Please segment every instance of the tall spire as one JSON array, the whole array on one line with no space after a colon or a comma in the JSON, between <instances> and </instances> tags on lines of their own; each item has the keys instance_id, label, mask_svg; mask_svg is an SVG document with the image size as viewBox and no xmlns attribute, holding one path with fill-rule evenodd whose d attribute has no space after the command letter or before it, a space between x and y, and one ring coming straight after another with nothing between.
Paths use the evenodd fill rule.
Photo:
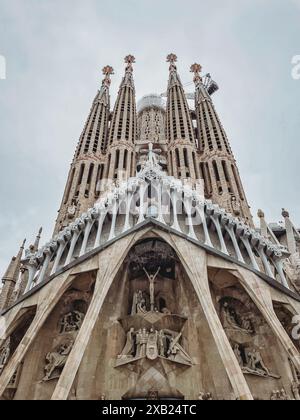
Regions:
<instances>
[{"instance_id":1,"label":"tall spire","mask_svg":"<svg viewBox=\"0 0 300 420\"><path fill-rule=\"evenodd\" d=\"M200 164L200 176L204 179L205 193L206 197L210 198L228 211L241 218L253 225L252 217L240 177L238 169L226 134L213 104L209 91L201 76L202 65L195 63L191 66L190 71L194 74L195 92L195 109L197 125L199 158ZM206 76L210 81L210 76Z\"/></svg>"},{"instance_id":2,"label":"tall spire","mask_svg":"<svg viewBox=\"0 0 300 420\"><path fill-rule=\"evenodd\" d=\"M170 171L173 176L180 178L190 178L194 180L199 177L198 171L196 167L196 154L194 129L189 108L183 87L179 76L177 72L177 67L175 63L177 62L177 57L173 52L167 56L167 62L170 63L169 70L169 76L167 98L166 131L167 135L167 140L169 144L169 160L171 163Z\"/></svg>"},{"instance_id":3,"label":"tall spire","mask_svg":"<svg viewBox=\"0 0 300 420\"><path fill-rule=\"evenodd\" d=\"M39 230L34 243L33 247L34 251L37 251L39 249L39 245L43 229L42 226Z\"/></svg>"},{"instance_id":4,"label":"tall spire","mask_svg":"<svg viewBox=\"0 0 300 420\"><path fill-rule=\"evenodd\" d=\"M111 82L110 76L114 73L113 68L108 65L103 68L102 72L104 76L101 86L93 102L90 113L80 138L72 165L70 171L55 229L55 233L57 233L83 212L92 207L99 195L99 185L104 176L105 156L107 151L108 137L108 129L110 113L110 101L109 90Z\"/></svg>"},{"instance_id":5,"label":"tall spire","mask_svg":"<svg viewBox=\"0 0 300 420\"><path fill-rule=\"evenodd\" d=\"M22 244L17 255L13 257L2 279L3 284L0 296L0 311L6 308L12 304L12 299L15 286L18 280L21 264L22 257L24 250L26 239L25 239Z\"/></svg>"},{"instance_id":6,"label":"tall spire","mask_svg":"<svg viewBox=\"0 0 300 420\"><path fill-rule=\"evenodd\" d=\"M117 179L125 179L135 174L135 163L134 146L136 141L137 131L137 121L136 108L135 89L133 77L133 65L135 62L135 57L132 55L127 55L124 60L126 64L125 73L120 86L112 117L109 136L110 142L109 156L107 161L106 172L107 178L112 180Z\"/></svg>"}]
</instances>

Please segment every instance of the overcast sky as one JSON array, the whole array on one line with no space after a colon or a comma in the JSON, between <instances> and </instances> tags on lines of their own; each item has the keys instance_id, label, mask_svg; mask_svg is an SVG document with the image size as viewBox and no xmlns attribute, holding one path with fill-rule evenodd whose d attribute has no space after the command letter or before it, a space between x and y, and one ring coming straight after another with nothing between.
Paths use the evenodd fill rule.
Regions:
<instances>
[{"instance_id":1,"label":"overcast sky","mask_svg":"<svg viewBox=\"0 0 300 420\"><path fill-rule=\"evenodd\" d=\"M178 55L178 69L184 84L193 80L188 68L196 61L201 63L205 72L210 72L221 88L214 96L214 101L233 148L252 210L255 215L258 208L264 209L268 221L280 221L282 207L289 209L293 220L300 226L299 174L300 80L292 79L292 57L300 54L300 0L110 0L0 0L0 55L5 57L7 64L7 78L0 83L0 276L25 236L31 244L39 227L44 226L43 243L47 241L51 236L74 150L94 97L102 79L101 68L108 63L115 68L111 91L114 100L124 69L123 58L129 53L136 55L135 80L138 99L146 93L166 91L168 68L165 58L171 51Z\"/></svg>"}]
</instances>

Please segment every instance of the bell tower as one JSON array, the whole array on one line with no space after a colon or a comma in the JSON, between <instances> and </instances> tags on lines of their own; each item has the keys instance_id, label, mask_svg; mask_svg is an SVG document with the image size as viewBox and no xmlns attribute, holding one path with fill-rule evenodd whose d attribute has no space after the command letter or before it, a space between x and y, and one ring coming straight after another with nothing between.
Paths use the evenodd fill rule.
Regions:
<instances>
[{"instance_id":1,"label":"bell tower","mask_svg":"<svg viewBox=\"0 0 300 420\"><path fill-rule=\"evenodd\" d=\"M136 141L137 131L137 117L136 112L135 89L133 78L133 65L135 62L135 58L132 54L125 57L126 68L124 76L120 86L117 98L112 116L112 120L109 133L109 143L108 158L106 164L106 176L108 180L125 180L135 174L135 159L134 146Z\"/></svg>"},{"instance_id":2,"label":"bell tower","mask_svg":"<svg viewBox=\"0 0 300 420\"><path fill-rule=\"evenodd\" d=\"M70 170L55 228L55 233L57 233L78 217L82 213L93 206L100 193L99 185L104 176L108 137L108 132L110 112L110 99L109 90L111 82L110 76L113 74L113 69L110 65L103 68L104 77L101 87L94 100L87 120L79 141Z\"/></svg>"},{"instance_id":3,"label":"bell tower","mask_svg":"<svg viewBox=\"0 0 300 420\"><path fill-rule=\"evenodd\" d=\"M197 126L199 139L198 152L200 155L200 159L199 167L201 176L204 180L205 190L205 196L226 209L229 212L243 219L252 226L253 224L252 217L237 166L236 161L234 157L225 131L222 125L213 103L211 96L200 75L202 68L200 64L195 63L191 67L191 72L194 73L195 93L195 107Z\"/></svg>"},{"instance_id":4,"label":"bell tower","mask_svg":"<svg viewBox=\"0 0 300 420\"><path fill-rule=\"evenodd\" d=\"M196 163L196 142L193 124L184 90L179 76L177 72L177 56L173 53L168 55L167 60L170 64L169 69L169 78L167 96L166 127L166 135L168 143L170 168L169 169L170 174L181 179L190 179L194 181L199 178L198 169Z\"/></svg>"}]
</instances>

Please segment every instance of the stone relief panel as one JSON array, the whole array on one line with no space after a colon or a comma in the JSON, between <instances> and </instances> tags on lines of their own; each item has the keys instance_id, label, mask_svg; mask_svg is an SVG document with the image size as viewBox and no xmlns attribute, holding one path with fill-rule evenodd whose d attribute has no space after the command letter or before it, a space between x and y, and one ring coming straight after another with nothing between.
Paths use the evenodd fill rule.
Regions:
<instances>
[{"instance_id":1,"label":"stone relief panel","mask_svg":"<svg viewBox=\"0 0 300 420\"><path fill-rule=\"evenodd\" d=\"M9 359L11 352L10 346L11 346L10 342L10 338L8 338L0 349L0 376Z\"/></svg>"},{"instance_id":2,"label":"stone relief panel","mask_svg":"<svg viewBox=\"0 0 300 420\"><path fill-rule=\"evenodd\" d=\"M294 398L292 373L289 369L289 358L280 341L279 341L262 314L250 297L240 284L237 278L230 272L226 270L219 270L209 269L209 274L211 291L214 303L224 329L238 362L247 382L254 399L259 400L269 400L273 391L282 390L282 388L290 399ZM297 390L296 378L294 378L294 389Z\"/></svg>"},{"instance_id":3,"label":"stone relief panel","mask_svg":"<svg viewBox=\"0 0 300 420\"><path fill-rule=\"evenodd\" d=\"M300 353L300 341L299 339L295 339L293 335L293 330L295 326L295 323L293 323L293 313L289 308L288 306L278 302L274 302L273 304L274 310L279 320L287 333L294 344Z\"/></svg>"},{"instance_id":4,"label":"stone relief panel","mask_svg":"<svg viewBox=\"0 0 300 420\"><path fill-rule=\"evenodd\" d=\"M259 350L255 348L249 348L238 344L234 344L233 349L240 366L244 374L249 374L264 377L269 377L277 379L281 377L273 373L269 370L264 362L261 354Z\"/></svg>"},{"instance_id":5,"label":"stone relief panel","mask_svg":"<svg viewBox=\"0 0 300 420\"><path fill-rule=\"evenodd\" d=\"M52 349L45 354L44 375L42 382L48 382L59 378L74 344L77 335L83 322L91 296L90 292L74 290L70 290L63 297L62 307L57 326L55 337L53 341Z\"/></svg>"},{"instance_id":6,"label":"stone relief panel","mask_svg":"<svg viewBox=\"0 0 300 420\"><path fill-rule=\"evenodd\" d=\"M45 375L42 381L44 382L55 379L59 378L62 370L66 363L68 357L72 349L74 342L74 340L70 338L62 340L64 341L52 351L48 353L45 358L46 360L46 364L44 369Z\"/></svg>"},{"instance_id":7,"label":"stone relief panel","mask_svg":"<svg viewBox=\"0 0 300 420\"><path fill-rule=\"evenodd\" d=\"M127 316L121 317L119 322L124 332L124 345L115 362L115 368L138 371L137 385L126 394L126 398L138 397L138 389L142 387L143 391L143 396L146 400L152 396L156 399L161 399L163 395L178 399L184 398L170 383L170 371L175 376L183 370L188 369L194 364L192 356L189 352L189 346L188 339L185 334L185 326L188 320L186 316L178 314L180 311L176 297L176 262L178 261L174 252L168 245L159 241L152 240L137 245L129 254L127 260L129 275L128 281L129 285ZM143 383L148 374L150 379L147 383Z\"/></svg>"},{"instance_id":8,"label":"stone relief panel","mask_svg":"<svg viewBox=\"0 0 300 420\"><path fill-rule=\"evenodd\" d=\"M35 315L35 307L31 307L20 311L16 327L10 336L5 341L0 349L0 376L10 359L13 355L23 338L31 324ZM12 400L18 387L20 377L22 369L22 362L17 368L8 385L6 390L4 394L5 399Z\"/></svg>"},{"instance_id":9,"label":"stone relief panel","mask_svg":"<svg viewBox=\"0 0 300 420\"><path fill-rule=\"evenodd\" d=\"M136 331L133 327L129 331L128 330L126 344L120 356L119 354L116 366L124 365L145 358L152 360L159 358L164 358L177 363L192 366L192 359L183 347L181 341L182 337L182 333L180 333L166 329L157 330L153 327L149 328L141 328Z\"/></svg>"}]
</instances>

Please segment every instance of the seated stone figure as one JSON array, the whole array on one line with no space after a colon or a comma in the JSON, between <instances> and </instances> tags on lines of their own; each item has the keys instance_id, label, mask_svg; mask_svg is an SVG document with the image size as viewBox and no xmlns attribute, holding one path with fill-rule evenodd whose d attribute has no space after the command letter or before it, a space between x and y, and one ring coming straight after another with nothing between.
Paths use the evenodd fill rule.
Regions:
<instances>
[{"instance_id":1,"label":"seated stone figure","mask_svg":"<svg viewBox=\"0 0 300 420\"><path fill-rule=\"evenodd\" d=\"M60 345L56 351L50 352L46 355L46 359L47 363L44 369L46 374L44 378L43 377L43 381L48 381L52 379L51 377L53 373L56 369L61 369L64 367L67 360L68 356L70 353L74 343L71 339L69 342L66 342Z\"/></svg>"}]
</instances>

